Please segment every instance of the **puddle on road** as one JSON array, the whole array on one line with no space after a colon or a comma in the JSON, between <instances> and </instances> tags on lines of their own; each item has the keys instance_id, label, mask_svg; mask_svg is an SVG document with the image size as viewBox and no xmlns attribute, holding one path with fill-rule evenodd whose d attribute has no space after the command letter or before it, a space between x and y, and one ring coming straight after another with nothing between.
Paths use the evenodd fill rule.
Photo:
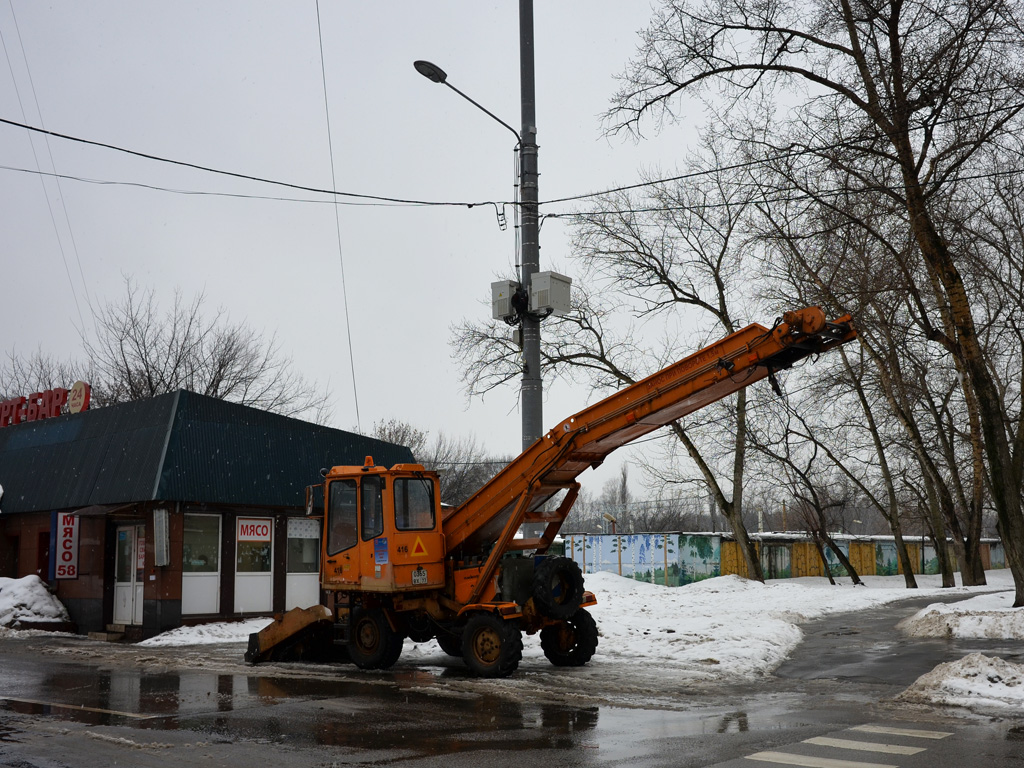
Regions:
<instances>
[{"instance_id":1,"label":"puddle on road","mask_svg":"<svg viewBox=\"0 0 1024 768\"><path fill-rule=\"evenodd\" d=\"M645 708L575 706L544 703L536 700L521 702L506 695L495 695L470 680L456 691L437 689L438 670L402 670L388 676L374 676L361 680L247 676L191 672L147 674L138 670L89 670L58 668L25 688L22 698L0 699L0 710L82 723L91 726L114 726L153 730L177 730L201 733L209 740L325 746L385 755L439 755L472 751L509 752L542 749L571 750L600 749L603 761L621 752L624 760L640 741L775 729L794 725L784 719L798 708L784 696L773 695L748 697L749 708L737 709L735 704L716 707L695 705L688 710L658 708L656 700L646 702ZM514 680L509 689L515 695Z\"/></svg>"}]
</instances>

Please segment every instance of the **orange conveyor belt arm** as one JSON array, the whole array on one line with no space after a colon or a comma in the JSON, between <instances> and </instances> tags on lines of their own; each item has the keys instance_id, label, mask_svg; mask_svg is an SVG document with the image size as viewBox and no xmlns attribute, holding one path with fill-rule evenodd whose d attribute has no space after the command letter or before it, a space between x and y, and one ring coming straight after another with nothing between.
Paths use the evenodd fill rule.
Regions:
<instances>
[{"instance_id":1,"label":"orange conveyor belt arm","mask_svg":"<svg viewBox=\"0 0 1024 768\"><path fill-rule=\"evenodd\" d=\"M829 323L820 308L811 307L786 313L770 330L755 323L718 341L562 421L485 484L472 497L444 517L443 528L448 553L459 557L486 556L486 568L481 583L492 575L502 554L509 550L547 550L569 512L580 486L576 479L585 469L598 466L612 451L779 371L810 355L816 355L857 338L849 314ZM514 539L514 534L524 522L544 523L546 527L540 539ZM543 510L547 501L564 489L568 492L557 510Z\"/></svg>"}]
</instances>

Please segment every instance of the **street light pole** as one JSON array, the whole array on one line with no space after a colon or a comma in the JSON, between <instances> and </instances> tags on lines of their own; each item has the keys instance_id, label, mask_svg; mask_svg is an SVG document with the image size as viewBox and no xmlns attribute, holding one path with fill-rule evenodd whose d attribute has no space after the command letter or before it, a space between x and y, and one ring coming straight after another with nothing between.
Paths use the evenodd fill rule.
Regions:
<instances>
[{"instance_id":1,"label":"street light pole","mask_svg":"<svg viewBox=\"0 0 1024 768\"><path fill-rule=\"evenodd\" d=\"M520 291L526 307L516 312L521 325L522 359L521 407L522 413L522 451L527 449L543 435L543 383L541 374L540 337L541 316L529 310L532 279L540 267L539 225L538 152L535 106L533 0L520 0L520 63L521 85L521 133L448 82L446 72L436 65L422 60L413 63L416 70L431 81L445 85L478 108L515 135L520 146L520 166L519 177L521 220L521 254Z\"/></svg>"},{"instance_id":2,"label":"street light pole","mask_svg":"<svg viewBox=\"0 0 1024 768\"><path fill-rule=\"evenodd\" d=\"M532 0L520 0L520 50L522 136L520 162L521 234L521 285L528 298L531 292L532 275L540 271L538 163L538 152L535 107L533 6ZM543 388L540 357L540 318L528 311L521 314L523 354L523 369L521 391L522 423L522 451L527 450L543 434Z\"/></svg>"}]
</instances>

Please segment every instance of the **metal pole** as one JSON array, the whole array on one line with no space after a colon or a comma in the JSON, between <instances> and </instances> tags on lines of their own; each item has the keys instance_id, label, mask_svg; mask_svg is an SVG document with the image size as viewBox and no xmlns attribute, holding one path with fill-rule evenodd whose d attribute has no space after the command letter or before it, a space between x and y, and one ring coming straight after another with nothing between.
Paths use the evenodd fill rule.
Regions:
<instances>
[{"instance_id":1,"label":"metal pole","mask_svg":"<svg viewBox=\"0 0 1024 768\"><path fill-rule=\"evenodd\" d=\"M533 0L520 0L521 112L522 117L520 169L521 225L522 246L521 285L529 297L533 274L539 271L538 153L535 109ZM522 416L522 450L526 450L543 435L543 386L540 363L540 320L528 312L522 315L523 369L521 394Z\"/></svg>"}]
</instances>

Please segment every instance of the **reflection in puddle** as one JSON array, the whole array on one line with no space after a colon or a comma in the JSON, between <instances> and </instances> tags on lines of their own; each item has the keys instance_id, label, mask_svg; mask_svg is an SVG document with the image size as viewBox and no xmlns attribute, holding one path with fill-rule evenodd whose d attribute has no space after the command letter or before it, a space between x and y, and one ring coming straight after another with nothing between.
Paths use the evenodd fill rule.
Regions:
<instances>
[{"instance_id":1,"label":"reflection in puddle","mask_svg":"<svg viewBox=\"0 0 1024 768\"><path fill-rule=\"evenodd\" d=\"M61 670L45 677L39 690L53 692L44 701L24 698L0 699L0 707L22 714L43 715L94 725L124 724L128 721L137 721L141 727L176 728L172 718L184 715L231 711L237 707L257 705L263 693L250 690L250 679L246 676L207 674L142 674L133 670L100 672L76 670Z\"/></svg>"},{"instance_id":2,"label":"reflection in puddle","mask_svg":"<svg viewBox=\"0 0 1024 768\"><path fill-rule=\"evenodd\" d=\"M747 732L749 729L748 715L744 712L728 713L721 717L719 726L717 730L718 733L727 733L731 731L740 732Z\"/></svg>"}]
</instances>

